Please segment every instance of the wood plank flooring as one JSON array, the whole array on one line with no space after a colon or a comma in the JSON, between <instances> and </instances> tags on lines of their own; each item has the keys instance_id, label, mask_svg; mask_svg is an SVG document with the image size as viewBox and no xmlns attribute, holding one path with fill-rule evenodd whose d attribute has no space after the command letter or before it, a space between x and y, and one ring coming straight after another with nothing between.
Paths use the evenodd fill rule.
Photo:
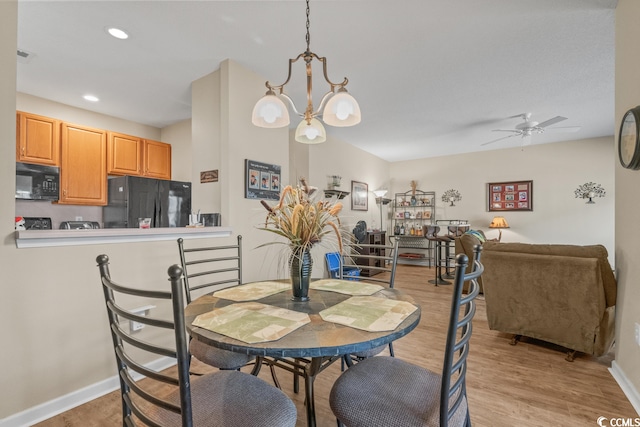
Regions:
<instances>
[{"instance_id":1,"label":"wood plank flooring","mask_svg":"<svg viewBox=\"0 0 640 427\"><path fill-rule=\"evenodd\" d=\"M599 359L579 353L574 362L564 361L564 349L542 342L525 338L515 346L509 344L511 336L488 329L484 300L479 299L468 365L467 387L472 423L475 427L494 427L595 426L598 417L617 418L638 418L637 414L607 369L614 357L613 351ZM394 343L395 356L435 371L441 371L452 286L436 287L426 282L434 277L434 268L399 265L396 277L396 287L411 294L422 307L422 318L418 327L407 336ZM116 426L121 424L119 390L40 423L38 427L81 427ZM328 394L335 379L341 373L338 362L319 375L315 383L317 420L319 427L332 427L336 425L328 403ZM279 378L284 390L296 403L298 411L298 427L305 426L304 395L292 393L291 374L279 370ZM271 383L268 369L263 369L260 377Z\"/></svg>"}]
</instances>

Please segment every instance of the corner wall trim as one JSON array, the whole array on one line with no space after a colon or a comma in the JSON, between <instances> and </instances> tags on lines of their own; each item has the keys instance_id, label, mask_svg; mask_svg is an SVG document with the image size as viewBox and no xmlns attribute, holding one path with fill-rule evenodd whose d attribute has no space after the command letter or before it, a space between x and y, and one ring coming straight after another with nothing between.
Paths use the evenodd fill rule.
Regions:
<instances>
[{"instance_id":1,"label":"corner wall trim","mask_svg":"<svg viewBox=\"0 0 640 427\"><path fill-rule=\"evenodd\" d=\"M102 396L120 388L119 378L117 374L111 377L78 390L28 409L24 411L0 420L0 427L20 427L29 426L45 420L73 408ZM164 370L176 364L175 359L167 357L155 360L145 366L154 370ZM136 380L143 377L139 375Z\"/></svg>"},{"instance_id":2,"label":"corner wall trim","mask_svg":"<svg viewBox=\"0 0 640 427\"><path fill-rule=\"evenodd\" d=\"M629 400L632 405L640 417L640 394L629 380L614 359L611 367L609 371L617 382L625 395Z\"/></svg>"}]
</instances>

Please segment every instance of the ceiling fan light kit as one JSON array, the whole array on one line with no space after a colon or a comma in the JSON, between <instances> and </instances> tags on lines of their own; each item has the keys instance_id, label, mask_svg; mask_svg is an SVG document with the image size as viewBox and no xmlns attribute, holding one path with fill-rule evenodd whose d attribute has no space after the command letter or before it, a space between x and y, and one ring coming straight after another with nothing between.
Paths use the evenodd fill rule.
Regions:
<instances>
[{"instance_id":1,"label":"ceiling fan light kit","mask_svg":"<svg viewBox=\"0 0 640 427\"><path fill-rule=\"evenodd\" d=\"M267 91L264 97L257 102L252 112L252 123L256 126L266 128L278 128L288 126L290 122L289 117L285 103L280 98L287 100L293 110L302 120L296 129L295 136L296 141L307 144L323 143L326 139L326 131L318 118L322 118L325 124L338 127L356 126L361 120L360 108L356 100L345 90L349 80L345 77L341 83L334 83L328 79L326 57L321 57L310 51L310 41L309 0L306 0L306 50L293 59L289 59L288 75L284 83L280 85L272 85L268 80L266 83ZM302 58L306 62L307 99L307 105L303 114L298 111L293 101L284 91L284 86L290 81L293 63ZM312 100L312 62L315 58L322 63L324 80L329 84L329 90L322 98L317 109L315 111Z\"/></svg>"}]
</instances>

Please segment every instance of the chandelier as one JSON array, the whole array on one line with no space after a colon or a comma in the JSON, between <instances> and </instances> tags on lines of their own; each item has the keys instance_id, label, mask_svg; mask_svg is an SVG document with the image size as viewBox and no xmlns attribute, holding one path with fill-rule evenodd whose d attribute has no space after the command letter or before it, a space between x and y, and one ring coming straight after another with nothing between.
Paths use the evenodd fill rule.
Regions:
<instances>
[{"instance_id":1,"label":"chandelier","mask_svg":"<svg viewBox=\"0 0 640 427\"><path fill-rule=\"evenodd\" d=\"M252 123L258 127L269 128L278 128L288 126L290 122L289 114L286 106L281 98L286 99L295 113L302 118L295 131L295 140L302 143L310 144L323 143L326 139L326 132L318 117L327 125L339 127L353 126L361 122L359 103L345 90L349 80L345 77L342 83L334 83L328 79L326 57L321 57L310 51L310 41L309 0L306 0L306 50L293 59L289 59L288 75L284 83L280 85L272 85L268 80L266 83L267 93L255 104L252 115ZM284 91L284 87L289 81L291 77L292 64L302 58L306 64L307 100L306 109L302 113L298 111L293 101ZM312 62L315 58L322 63L324 80L329 84L329 90L323 96L317 109L314 110L312 98Z\"/></svg>"}]
</instances>

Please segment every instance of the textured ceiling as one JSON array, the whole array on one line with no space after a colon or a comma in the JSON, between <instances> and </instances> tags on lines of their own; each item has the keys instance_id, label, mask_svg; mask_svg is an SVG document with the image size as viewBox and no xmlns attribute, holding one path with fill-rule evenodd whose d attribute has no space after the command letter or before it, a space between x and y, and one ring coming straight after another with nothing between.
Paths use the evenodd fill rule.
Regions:
<instances>
[{"instance_id":1,"label":"textured ceiling","mask_svg":"<svg viewBox=\"0 0 640 427\"><path fill-rule=\"evenodd\" d=\"M556 126L581 126L575 134L549 130L532 138L533 144L614 135L614 0L311 0L311 50L328 60L328 75L334 82L349 77L348 90L359 101L363 117L361 124L348 128L327 128L327 133L387 160L393 161L520 146L519 136L486 145L481 144L506 135L492 130L512 128L522 120L508 117L527 112L539 123L558 115L569 118ZM305 50L305 1L67 1L19 1L18 48L33 54L28 62L18 61L17 91L159 128L191 117L190 83L220 67L220 62L228 58L278 84L286 79L287 61ZM297 63L287 90L299 106L305 103L304 66ZM132 36L124 42L106 35L105 26L125 28ZM319 71L314 71L314 99L318 102L325 87ZM88 103L81 98L86 92L99 96L100 103Z\"/></svg>"}]
</instances>

